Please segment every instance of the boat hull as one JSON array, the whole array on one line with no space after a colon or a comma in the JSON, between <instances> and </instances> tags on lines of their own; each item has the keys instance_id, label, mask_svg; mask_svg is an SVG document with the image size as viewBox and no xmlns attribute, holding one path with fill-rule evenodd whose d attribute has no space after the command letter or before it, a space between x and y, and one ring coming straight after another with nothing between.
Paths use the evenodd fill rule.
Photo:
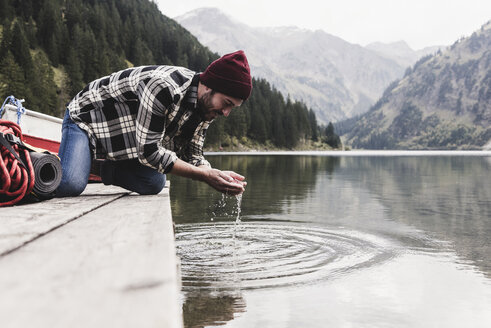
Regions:
<instances>
[{"instance_id":1,"label":"boat hull","mask_svg":"<svg viewBox=\"0 0 491 328\"><path fill-rule=\"evenodd\" d=\"M22 141L34 147L44 149L56 154L58 154L62 135L62 124L63 120L52 116L30 110L26 110L21 116L19 124L22 130L23 137ZM1 119L9 120L18 123L17 107L11 105L5 105L5 110ZM91 174L88 181L95 182L100 182L101 180L99 176Z\"/></svg>"}]
</instances>

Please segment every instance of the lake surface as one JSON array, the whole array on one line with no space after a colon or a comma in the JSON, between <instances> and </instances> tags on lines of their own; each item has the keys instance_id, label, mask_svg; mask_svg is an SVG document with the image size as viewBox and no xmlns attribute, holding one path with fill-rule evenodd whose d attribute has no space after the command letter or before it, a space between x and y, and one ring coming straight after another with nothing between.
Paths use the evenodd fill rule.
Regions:
<instances>
[{"instance_id":1,"label":"lake surface","mask_svg":"<svg viewBox=\"0 0 491 328\"><path fill-rule=\"evenodd\" d=\"M243 155L219 155L206 157L215 168L233 170L246 176L248 185L242 199L221 195L203 183L171 176L171 205L176 228L177 251L181 259L183 312L185 327L398 327L491 327L491 157L451 155L439 153L400 153L384 156L355 153L351 156L328 156L324 153L309 154Z\"/></svg>"}]
</instances>

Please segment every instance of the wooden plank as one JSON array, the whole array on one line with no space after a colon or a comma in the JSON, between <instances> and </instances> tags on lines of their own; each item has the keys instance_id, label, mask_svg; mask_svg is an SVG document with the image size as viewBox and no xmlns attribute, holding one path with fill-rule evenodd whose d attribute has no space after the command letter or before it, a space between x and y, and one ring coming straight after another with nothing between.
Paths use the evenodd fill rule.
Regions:
<instances>
[{"instance_id":1,"label":"wooden plank","mask_svg":"<svg viewBox=\"0 0 491 328\"><path fill-rule=\"evenodd\" d=\"M182 319L179 301L179 286L168 187L162 193L154 196L127 195L90 212L7 255L0 258L0 327L182 327Z\"/></svg>"},{"instance_id":2,"label":"wooden plank","mask_svg":"<svg viewBox=\"0 0 491 328\"><path fill-rule=\"evenodd\" d=\"M57 198L37 203L16 206L4 208L0 208L0 256L7 254L27 243L99 207L111 202L124 195L129 194L129 192L121 188L113 186L105 186L102 184L89 184L83 194L75 199L73 198Z\"/></svg>"}]
</instances>

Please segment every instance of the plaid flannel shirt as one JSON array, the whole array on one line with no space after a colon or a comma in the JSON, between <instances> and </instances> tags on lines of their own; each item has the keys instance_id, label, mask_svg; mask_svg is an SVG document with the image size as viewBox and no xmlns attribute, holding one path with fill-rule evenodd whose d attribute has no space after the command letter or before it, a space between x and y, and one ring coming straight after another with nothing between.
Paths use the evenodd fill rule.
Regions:
<instances>
[{"instance_id":1,"label":"plaid flannel shirt","mask_svg":"<svg viewBox=\"0 0 491 328\"><path fill-rule=\"evenodd\" d=\"M142 66L117 72L89 83L68 105L70 116L77 125L88 133L92 151L95 158L115 160L138 159L143 164L154 168L163 173L169 172L178 157L194 166L204 165L211 166L203 157L203 147L206 131L210 122L202 120L197 109L197 94L199 75L185 68L170 66Z\"/></svg>"}]
</instances>

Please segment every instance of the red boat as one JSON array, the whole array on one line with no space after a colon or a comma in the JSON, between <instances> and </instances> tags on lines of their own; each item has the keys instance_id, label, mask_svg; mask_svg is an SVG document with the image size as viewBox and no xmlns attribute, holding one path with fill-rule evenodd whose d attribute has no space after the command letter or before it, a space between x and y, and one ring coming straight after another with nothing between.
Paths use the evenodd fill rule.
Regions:
<instances>
[{"instance_id":1,"label":"red boat","mask_svg":"<svg viewBox=\"0 0 491 328\"><path fill-rule=\"evenodd\" d=\"M22 109L10 104L5 104L1 119L9 120L19 124L22 130L23 138L23 142L35 147L45 149L53 153L58 154L61 138L62 119L34 111L22 108ZM100 177L91 174L89 180L92 181L100 181Z\"/></svg>"},{"instance_id":2,"label":"red boat","mask_svg":"<svg viewBox=\"0 0 491 328\"><path fill-rule=\"evenodd\" d=\"M12 105L6 104L4 107L4 111L2 119L9 120L18 123L21 127L24 139L23 141L35 147L45 149L57 154L58 152L61 139L61 135L62 119L34 111L25 109L19 115L18 108Z\"/></svg>"}]
</instances>

